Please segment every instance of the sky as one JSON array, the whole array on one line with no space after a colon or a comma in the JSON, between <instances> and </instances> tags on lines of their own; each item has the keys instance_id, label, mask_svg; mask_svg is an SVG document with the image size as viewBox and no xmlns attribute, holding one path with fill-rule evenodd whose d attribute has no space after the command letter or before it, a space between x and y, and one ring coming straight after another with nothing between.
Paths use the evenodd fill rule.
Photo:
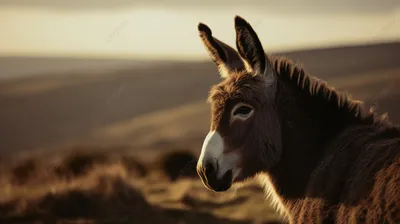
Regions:
<instances>
[{"instance_id":1,"label":"sky","mask_svg":"<svg viewBox=\"0 0 400 224\"><path fill-rule=\"evenodd\" d=\"M0 56L54 56L152 58L196 59L206 57L206 53L198 35L197 26L199 22L206 23L212 29L214 36L235 47L234 15L240 15L250 23L258 34L266 51L277 51L330 46L400 40L400 0L383 0L377 1L355 0L351 1L341 0L332 1L324 0L272 0L256 1L220 0L216 1L158 0L137 1L129 0L72 0L68 1L56 0L0 0L0 33Z\"/></svg>"}]
</instances>

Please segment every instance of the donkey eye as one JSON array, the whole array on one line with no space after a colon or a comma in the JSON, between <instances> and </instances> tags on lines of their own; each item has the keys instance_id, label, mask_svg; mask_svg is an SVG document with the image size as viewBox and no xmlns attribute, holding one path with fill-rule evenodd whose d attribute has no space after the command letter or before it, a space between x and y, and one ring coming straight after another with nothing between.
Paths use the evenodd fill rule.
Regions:
<instances>
[{"instance_id":1,"label":"donkey eye","mask_svg":"<svg viewBox=\"0 0 400 224\"><path fill-rule=\"evenodd\" d=\"M250 107L246 106L241 106L235 110L233 114L234 115L247 115L253 110Z\"/></svg>"}]
</instances>

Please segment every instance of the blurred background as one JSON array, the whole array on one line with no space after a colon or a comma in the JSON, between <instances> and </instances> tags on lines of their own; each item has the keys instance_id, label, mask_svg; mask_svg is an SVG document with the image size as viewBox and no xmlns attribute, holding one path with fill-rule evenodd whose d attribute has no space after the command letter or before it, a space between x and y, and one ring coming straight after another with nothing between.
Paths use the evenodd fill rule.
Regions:
<instances>
[{"instance_id":1,"label":"blurred background","mask_svg":"<svg viewBox=\"0 0 400 224\"><path fill-rule=\"evenodd\" d=\"M210 112L206 100L209 88L220 80L217 70L207 54L198 36L197 25L200 21L209 25L216 37L235 47L234 15L240 15L250 23L258 34L267 53L287 56L303 65L310 74L327 81L339 90L350 92L353 97L376 107L380 113L387 112L393 123L400 123L400 2L396 0L371 1L355 0L240 1L236 0L200 1L168 0L113 0L64 1L58 0L0 0L0 162L2 167L0 216L4 223L15 223L39 221L84 220L96 223L246 223L271 223L279 219L264 201L262 191L253 182L239 190L217 195L205 189L197 177L194 170L203 139L208 132Z\"/></svg>"}]
</instances>

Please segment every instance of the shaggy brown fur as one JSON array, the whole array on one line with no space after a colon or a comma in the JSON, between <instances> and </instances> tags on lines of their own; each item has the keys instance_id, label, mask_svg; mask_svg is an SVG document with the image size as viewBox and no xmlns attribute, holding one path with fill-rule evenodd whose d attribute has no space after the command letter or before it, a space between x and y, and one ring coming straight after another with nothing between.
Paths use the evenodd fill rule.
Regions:
<instances>
[{"instance_id":1,"label":"shaggy brown fur","mask_svg":"<svg viewBox=\"0 0 400 224\"><path fill-rule=\"evenodd\" d=\"M336 91L324 82L306 74L302 68L294 64L289 59L269 57L265 54L252 27L240 17L235 17L238 53L228 56L224 54L232 54L233 49L226 45L215 48L216 44L222 43L212 36L210 29L202 23L198 26L204 45L223 74L224 80L210 89L209 100L212 108L211 129L217 131L224 139L224 153L236 151L241 157L239 166L242 170L237 182L263 173L267 192L290 223L400 223L400 128L390 123L385 116L379 116L360 102L352 100L346 95ZM239 102L253 106L255 112L248 120L232 122L231 115L232 108ZM229 61L228 58L242 58L246 66L238 69L239 61Z\"/></svg>"}]
</instances>

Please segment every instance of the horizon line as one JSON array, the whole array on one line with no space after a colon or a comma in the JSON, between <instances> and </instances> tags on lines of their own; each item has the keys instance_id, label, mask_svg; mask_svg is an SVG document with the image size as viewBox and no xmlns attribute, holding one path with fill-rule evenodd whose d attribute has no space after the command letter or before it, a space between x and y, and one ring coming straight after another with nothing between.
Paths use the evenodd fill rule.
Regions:
<instances>
[{"instance_id":1,"label":"horizon line","mask_svg":"<svg viewBox=\"0 0 400 224\"><path fill-rule=\"evenodd\" d=\"M209 56L206 52L198 54L189 55L184 53L180 55L176 54L163 53L157 54L139 54L135 55L131 54L117 53L66 53L32 52L8 52L10 53L0 52L0 58L11 58L9 57L21 58L25 57L32 58L53 58L96 59L108 59L123 60L166 61L199 61L208 60ZM307 51L314 51L345 48L352 48L372 46L396 44L400 44L400 39L396 38L395 39L381 40L375 40L359 42L348 42L346 43L340 42L332 44L322 45L314 45L306 46L292 45L296 47L289 47L285 48L275 47L276 48L268 51L274 54L291 53Z\"/></svg>"}]
</instances>

